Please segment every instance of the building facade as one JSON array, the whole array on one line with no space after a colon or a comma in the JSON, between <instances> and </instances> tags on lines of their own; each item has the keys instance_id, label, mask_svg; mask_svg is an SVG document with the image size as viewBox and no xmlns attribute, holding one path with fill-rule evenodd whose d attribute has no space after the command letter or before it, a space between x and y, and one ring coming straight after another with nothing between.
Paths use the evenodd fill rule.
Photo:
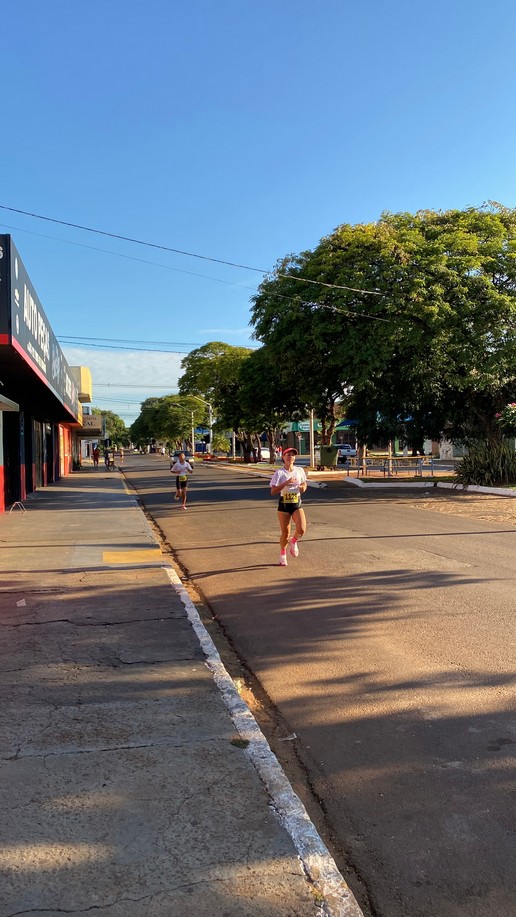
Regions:
<instances>
[{"instance_id":1,"label":"building facade","mask_svg":"<svg viewBox=\"0 0 516 917\"><path fill-rule=\"evenodd\" d=\"M75 432L81 429L82 409L79 399L79 387L57 341L26 270L10 235L0 235L0 513L16 502L20 502L38 488L58 480L62 474L67 474L73 469Z\"/></svg>"}]
</instances>

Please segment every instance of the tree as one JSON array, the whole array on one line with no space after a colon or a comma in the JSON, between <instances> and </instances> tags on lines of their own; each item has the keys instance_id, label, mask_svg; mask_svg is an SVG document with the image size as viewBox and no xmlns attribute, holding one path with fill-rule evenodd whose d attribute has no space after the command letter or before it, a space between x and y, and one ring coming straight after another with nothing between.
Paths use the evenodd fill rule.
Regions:
<instances>
[{"instance_id":1,"label":"tree","mask_svg":"<svg viewBox=\"0 0 516 917\"><path fill-rule=\"evenodd\" d=\"M106 438L119 445L127 446L130 440L129 433L122 418L113 412L96 407L92 407L92 413L102 415L105 421L106 429Z\"/></svg>"},{"instance_id":2,"label":"tree","mask_svg":"<svg viewBox=\"0 0 516 917\"><path fill-rule=\"evenodd\" d=\"M139 446L147 445L152 440L158 438L158 415L160 398L156 397L151 397L142 402L140 414L130 427L130 433L132 441Z\"/></svg>"},{"instance_id":3,"label":"tree","mask_svg":"<svg viewBox=\"0 0 516 917\"><path fill-rule=\"evenodd\" d=\"M274 273L261 284L259 294L253 298L252 317L256 337L263 342L276 371L275 383L290 393L288 399L291 411L306 416L308 410L313 409L321 422L321 438L323 443L330 443L336 425L341 416L340 405L347 395L352 374L346 352L345 342L348 335L348 314L331 301L331 296L320 295L321 289L311 284L314 279L335 282L332 262L323 267L320 251L288 257L279 263Z\"/></svg>"},{"instance_id":4,"label":"tree","mask_svg":"<svg viewBox=\"0 0 516 917\"><path fill-rule=\"evenodd\" d=\"M210 342L190 352L182 361L183 374L179 380L179 391L181 395L195 394L201 396L207 401L211 403L218 412L223 408L225 402L231 403L238 389L240 368L242 363L252 352L250 348L237 347L221 342Z\"/></svg>"},{"instance_id":5,"label":"tree","mask_svg":"<svg viewBox=\"0 0 516 917\"><path fill-rule=\"evenodd\" d=\"M516 380L516 297L516 213L495 204L478 209L432 213L387 215L381 220L395 242L391 257L390 330L387 335L392 351L381 373L381 387L375 383L374 399L379 415L390 420L392 427L403 423L420 438L445 433L452 439L470 442L479 439L495 443L501 437L495 414L513 393ZM356 393L356 403L363 401L367 388L367 382Z\"/></svg>"},{"instance_id":6,"label":"tree","mask_svg":"<svg viewBox=\"0 0 516 917\"><path fill-rule=\"evenodd\" d=\"M241 367L240 398L243 425L249 430L266 433L269 442L270 456L273 457L279 444L278 433L281 427L295 416L297 407L291 385L285 385L282 375L278 373L274 356L266 346L251 353Z\"/></svg>"},{"instance_id":7,"label":"tree","mask_svg":"<svg viewBox=\"0 0 516 917\"><path fill-rule=\"evenodd\" d=\"M217 417L217 430L222 431L230 429L244 441L244 458L249 459L251 451L251 440L249 431L242 427L242 409L240 392L243 367L252 352L250 348L237 347L221 342L210 342L187 355L182 362L183 374L179 380L179 390L182 395L198 395L211 404Z\"/></svg>"},{"instance_id":8,"label":"tree","mask_svg":"<svg viewBox=\"0 0 516 917\"><path fill-rule=\"evenodd\" d=\"M142 403L140 415L131 427L131 433L133 440L139 444L147 443L151 440L158 439L168 442L170 446L182 447L183 441L191 441L193 428L199 424L205 417L205 409L195 398L175 395L148 398Z\"/></svg>"},{"instance_id":9,"label":"tree","mask_svg":"<svg viewBox=\"0 0 516 917\"><path fill-rule=\"evenodd\" d=\"M349 394L351 414L359 421L357 432L362 443L379 432L403 435L417 445L426 436L447 435L467 442L478 437L497 442L501 433L495 415L513 398L516 385L516 212L492 203L482 208L411 214L384 214L376 224L340 226L312 251L283 260L261 286L252 311L257 337L265 343L289 374L296 396L329 420L325 441L334 421L337 401Z\"/></svg>"}]
</instances>

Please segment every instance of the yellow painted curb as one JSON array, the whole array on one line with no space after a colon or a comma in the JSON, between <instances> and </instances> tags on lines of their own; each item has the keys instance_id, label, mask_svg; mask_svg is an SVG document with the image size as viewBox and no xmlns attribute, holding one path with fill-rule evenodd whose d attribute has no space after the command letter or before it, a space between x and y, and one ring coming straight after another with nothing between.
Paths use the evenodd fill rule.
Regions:
<instances>
[{"instance_id":1,"label":"yellow painted curb","mask_svg":"<svg viewBox=\"0 0 516 917\"><path fill-rule=\"evenodd\" d=\"M158 560L163 561L163 554L159 548L154 549L139 549L120 551L104 551L102 555L103 562L107 564L123 564L154 563Z\"/></svg>"}]
</instances>

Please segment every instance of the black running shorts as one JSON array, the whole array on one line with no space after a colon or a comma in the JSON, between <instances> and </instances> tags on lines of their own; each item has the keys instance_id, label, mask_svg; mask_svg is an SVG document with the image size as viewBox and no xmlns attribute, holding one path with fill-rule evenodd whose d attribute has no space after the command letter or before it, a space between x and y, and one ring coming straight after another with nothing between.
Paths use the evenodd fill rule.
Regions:
<instances>
[{"instance_id":1,"label":"black running shorts","mask_svg":"<svg viewBox=\"0 0 516 917\"><path fill-rule=\"evenodd\" d=\"M278 505L278 511L281 512L286 513L292 516L294 512L301 508L302 502L300 496L297 502L285 502L283 498L284 497L280 497Z\"/></svg>"}]
</instances>

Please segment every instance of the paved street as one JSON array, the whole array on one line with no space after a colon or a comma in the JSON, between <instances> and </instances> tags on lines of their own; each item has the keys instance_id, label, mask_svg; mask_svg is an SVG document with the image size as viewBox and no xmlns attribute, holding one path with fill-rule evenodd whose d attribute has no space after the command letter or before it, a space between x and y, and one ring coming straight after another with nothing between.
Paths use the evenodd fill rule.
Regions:
<instances>
[{"instance_id":1,"label":"paved street","mask_svg":"<svg viewBox=\"0 0 516 917\"><path fill-rule=\"evenodd\" d=\"M196 588L202 593L236 650L280 713L284 727L297 737L289 743L323 809L339 863L352 887L361 881L366 887L372 914L383 917L515 917L514 783L510 768L516 740L514 648L516 513L500 521L462 512L474 495L437 491L359 490L340 484L309 490L304 501L309 525L300 556L285 569L277 567L277 527L275 507L265 478L197 463L186 514L173 503L168 461L158 456L128 456L123 469Z\"/></svg>"}]
</instances>

